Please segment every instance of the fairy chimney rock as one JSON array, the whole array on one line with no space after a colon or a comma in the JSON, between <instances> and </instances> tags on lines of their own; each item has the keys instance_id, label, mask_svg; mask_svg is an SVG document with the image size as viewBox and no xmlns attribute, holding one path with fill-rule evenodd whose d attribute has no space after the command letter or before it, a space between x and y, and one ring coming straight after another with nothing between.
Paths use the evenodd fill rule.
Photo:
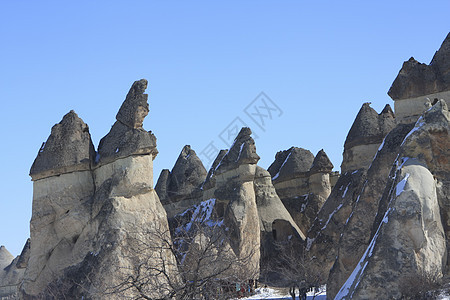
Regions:
<instances>
[{"instance_id":1,"label":"fairy chimney rock","mask_svg":"<svg viewBox=\"0 0 450 300\"><path fill-rule=\"evenodd\" d=\"M450 97L450 32L443 42L439 50L436 52L429 65L419 62L412 57L403 63L402 67L389 90L388 95L394 100L395 106L395 111L398 123L409 123L417 121L420 115L428 109L430 104L434 104L438 99L444 99L449 105Z\"/></svg>"}]
</instances>

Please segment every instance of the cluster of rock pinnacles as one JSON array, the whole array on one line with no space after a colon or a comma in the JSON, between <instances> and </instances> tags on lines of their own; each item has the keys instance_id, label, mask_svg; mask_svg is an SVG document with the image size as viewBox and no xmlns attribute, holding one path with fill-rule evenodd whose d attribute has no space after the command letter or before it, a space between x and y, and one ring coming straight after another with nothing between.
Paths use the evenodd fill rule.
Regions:
<instances>
[{"instance_id":1,"label":"cluster of rock pinnacles","mask_svg":"<svg viewBox=\"0 0 450 300\"><path fill-rule=\"evenodd\" d=\"M242 128L229 150L221 150L208 172L189 144L183 148L172 170L163 169L154 187L153 180L153 161L158 154L155 136L141 127L149 111L146 93L147 83L145 79L134 82L116 116L116 121L107 135L100 141L97 151L92 143L88 126L72 111L65 115L60 123L54 125L47 141L42 146L29 172L33 182L33 201L30 235L21 254L15 259L4 246L0 247L0 298L43 299L52 297L49 287L66 284L69 298L103 298L94 293L101 285L118 283L117 268L133 270L134 257L127 252L130 238L147 239L147 231L158 230L169 240L175 226L182 226L190 221L188 212L202 206L213 206L208 218L223 221L232 234L229 246L237 257L251 254L243 272L258 278L261 268L277 255L276 242L294 238L299 251L309 253L320 265L326 275L321 282L327 285L327 299L396 299L401 297L400 281L408 276L430 272L447 279L449 271L450 211L450 152L448 104L450 100L450 33L428 66L412 58L404 63L388 94L395 100L395 115L389 104L378 114L367 102L363 104L345 140L341 173L332 171L334 166L322 149L315 155L306 149L295 147L277 153L274 161L267 170L257 165L259 158L250 128ZM70 285L83 274L89 274L89 282L84 281L83 289ZM176 260L171 251L164 253L164 261L173 265L176 273ZM162 257L145 253L157 265ZM154 238L146 242L157 245L162 242ZM157 298L157 289L149 294Z\"/></svg>"}]
</instances>

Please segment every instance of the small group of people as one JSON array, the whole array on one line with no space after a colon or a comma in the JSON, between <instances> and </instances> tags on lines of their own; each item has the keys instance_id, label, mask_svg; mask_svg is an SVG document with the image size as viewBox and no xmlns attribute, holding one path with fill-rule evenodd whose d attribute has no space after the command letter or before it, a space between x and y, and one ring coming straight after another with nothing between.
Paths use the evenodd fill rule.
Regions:
<instances>
[{"instance_id":1,"label":"small group of people","mask_svg":"<svg viewBox=\"0 0 450 300\"><path fill-rule=\"evenodd\" d=\"M241 283L237 283L235 284L236 288L236 294L237 298L241 298L249 296L254 294L256 289L258 286L258 281L256 280L251 279L247 282L242 284Z\"/></svg>"}]
</instances>

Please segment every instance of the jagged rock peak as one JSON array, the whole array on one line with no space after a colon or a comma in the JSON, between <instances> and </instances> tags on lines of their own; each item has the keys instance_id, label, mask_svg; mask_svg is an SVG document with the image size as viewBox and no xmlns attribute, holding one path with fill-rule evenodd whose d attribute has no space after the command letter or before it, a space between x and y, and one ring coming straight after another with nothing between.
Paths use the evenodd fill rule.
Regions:
<instances>
[{"instance_id":1,"label":"jagged rock peak","mask_svg":"<svg viewBox=\"0 0 450 300\"><path fill-rule=\"evenodd\" d=\"M298 176L306 176L310 169L313 163L314 159L314 155L308 150L301 148L296 147L292 147L287 150L277 152L275 157L275 161L269 166L268 170L272 177L273 181L281 181L288 180L294 178Z\"/></svg>"},{"instance_id":2,"label":"jagged rock peak","mask_svg":"<svg viewBox=\"0 0 450 300\"><path fill-rule=\"evenodd\" d=\"M355 120L347 136L344 146L345 150L357 145L363 145L381 143L386 134L395 127L395 118L390 106L386 106L379 115L374 109L370 107L370 103L368 102L363 104L355 119Z\"/></svg>"},{"instance_id":3,"label":"jagged rock peak","mask_svg":"<svg viewBox=\"0 0 450 300\"><path fill-rule=\"evenodd\" d=\"M235 168L239 165L246 164L256 164L260 158L256 152L256 148L254 140L251 136L252 132L250 128L246 127L243 127L235 139L233 144L216 168L217 171L224 171Z\"/></svg>"},{"instance_id":4,"label":"jagged rock peak","mask_svg":"<svg viewBox=\"0 0 450 300\"><path fill-rule=\"evenodd\" d=\"M442 44L440 48L435 54L430 64L428 65L419 62L412 57L407 61L404 62L400 71L388 92L388 95L394 100L399 100L422 96L450 90L450 33L449 33Z\"/></svg>"},{"instance_id":5,"label":"jagged rock peak","mask_svg":"<svg viewBox=\"0 0 450 300\"><path fill-rule=\"evenodd\" d=\"M144 118L148 115L149 111L148 99L148 95L144 93L147 87L148 82L145 78L134 82L127 95L125 100L121 106L115 118L122 123L132 128L142 128Z\"/></svg>"},{"instance_id":6,"label":"jagged rock peak","mask_svg":"<svg viewBox=\"0 0 450 300\"><path fill-rule=\"evenodd\" d=\"M168 196L174 200L178 198L184 198L189 195L203 183L206 177L207 173L205 168L193 149L191 149L190 145L183 146L183 148L171 172L170 173L167 185L167 190Z\"/></svg>"},{"instance_id":7,"label":"jagged rock peak","mask_svg":"<svg viewBox=\"0 0 450 300\"><path fill-rule=\"evenodd\" d=\"M83 122L84 121L72 110L64 116L61 122L52 127L50 136L45 143L43 143L31 168L30 173L32 180L36 180L48 177L76 171L90 170L95 156L95 151L92 143L88 125Z\"/></svg>"},{"instance_id":8,"label":"jagged rock peak","mask_svg":"<svg viewBox=\"0 0 450 300\"><path fill-rule=\"evenodd\" d=\"M316 173L330 173L334 167L327 155L323 149L321 149L317 154L315 158L314 159L310 172L311 174Z\"/></svg>"},{"instance_id":9,"label":"jagged rock peak","mask_svg":"<svg viewBox=\"0 0 450 300\"><path fill-rule=\"evenodd\" d=\"M380 115L385 116L392 116L390 117L395 118L395 115L390 105L388 104L386 104L381 113L380 114Z\"/></svg>"},{"instance_id":10,"label":"jagged rock peak","mask_svg":"<svg viewBox=\"0 0 450 300\"><path fill-rule=\"evenodd\" d=\"M31 240L32 239L28 238L24 246L18 259L16 264L17 268L26 268L30 256Z\"/></svg>"},{"instance_id":11,"label":"jagged rock peak","mask_svg":"<svg viewBox=\"0 0 450 300\"><path fill-rule=\"evenodd\" d=\"M7 266L13 261L14 257L6 248L3 244L1 247L0 245L0 268L2 269Z\"/></svg>"},{"instance_id":12,"label":"jagged rock peak","mask_svg":"<svg viewBox=\"0 0 450 300\"><path fill-rule=\"evenodd\" d=\"M147 131L142 128L143 119L147 116L149 110L147 101L148 95L143 94L147 85L147 80L143 79L134 82L129 92L116 117L116 121L107 135L101 139L98 149L97 163L102 164L109 163L119 158L127 157L132 155L147 154L152 154L154 159L158 152L156 148L156 138L151 131Z\"/></svg>"}]
</instances>

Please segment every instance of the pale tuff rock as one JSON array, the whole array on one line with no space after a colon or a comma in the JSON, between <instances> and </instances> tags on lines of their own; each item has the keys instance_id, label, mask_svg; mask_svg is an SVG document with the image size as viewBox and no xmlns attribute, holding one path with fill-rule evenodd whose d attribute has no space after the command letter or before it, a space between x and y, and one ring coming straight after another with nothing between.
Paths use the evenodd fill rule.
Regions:
<instances>
[{"instance_id":1,"label":"pale tuff rock","mask_svg":"<svg viewBox=\"0 0 450 300\"><path fill-rule=\"evenodd\" d=\"M242 128L229 151L223 157L215 169L213 177L216 177L215 181L214 194L216 201L216 209L219 213L218 217L223 217L225 226L229 228L230 240L230 245L237 257L240 258L250 255L251 257L245 273L254 275L259 274L260 246L260 224L253 181L255 176L256 168L256 164L259 159L256 150L254 141L251 137L251 130L248 128Z\"/></svg>"},{"instance_id":2,"label":"pale tuff rock","mask_svg":"<svg viewBox=\"0 0 450 300\"><path fill-rule=\"evenodd\" d=\"M275 242L286 241L290 239L301 241L306 240L304 235L283 204L277 194L275 189L272 184L270 173L262 168L258 166L256 170L256 174L254 182L254 186L256 197L256 201L260 223L261 235L261 257L263 261L266 260L273 259L276 255Z\"/></svg>"},{"instance_id":3,"label":"pale tuff rock","mask_svg":"<svg viewBox=\"0 0 450 300\"><path fill-rule=\"evenodd\" d=\"M400 283L410 276L419 276L424 273L440 276L446 272L445 265L448 260L447 255L446 237L448 237L448 227L446 223L448 204L449 136L448 138L450 116L445 102L441 100L437 103L418 120L414 127L406 136L401 145L400 152L391 173L393 179L388 181L387 188L378 206L378 212L372 227L370 243L354 270L336 296L336 299L349 298L353 295L354 298L385 298L389 297L400 298L401 294Z\"/></svg>"},{"instance_id":4,"label":"pale tuff rock","mask_svg":"<svg viewBox=\"0 0 450 300\"><path fill-rule=\"evenodd\" d=\"M85 255L87 249L84 244L77 241L84 227L88 224L90 216L90 203L94 194L94 182L91 169L95 152L91 140L87 125L72 111L65 115L61 122L52 128L52 133L36 158L30 171L33 181L33 198L32 217L30 223L30 231L31 245L28 264L24 276L22 287L26 294L36 295L42 292L48 284L63 274L63 269L81 261Z\"/></svg>"},{"instance_id":5,"label":"pale tuff rock","mask_svg":"<svg viewBox=\"0 0 450 300\"><path fill-rule=\"evenodd\" d=\"M74 111L71 111L64 116L61 122L53 126L49 137L46 142L42 145L34 162L31 168L30 173L32 180L36 180L62 174L78 171L83 171L90 170L95 158L95 151L92 143L88 125L83 122Z\"/></svg>"},{"instance_id":6,"label":"pale tuff rock","mask_svg":"<svg viewBox=\"0 0 450 300\"><path fill-rule=\"evenodd\" d=\"M295 147L291 147L290 149L276 153L275 160L268 169L272 177L273 183L277 193L281 199L284 205L291 215L305 236L323 204L331 192L330 175L333 165L322 148L315 157L309 150Z\"/></svg>"},{"instance_id":7,"label":"pale tuff rock","mask_svg":"<svg viewBox=\"0 0 450 300\"><path fill-rule=\"evenodd\" d=\"M307 245L306 250L310 252L310 256L316 256L326 274L331 268L336 258L337 252L337 245L342 231L351 213L353 204L356 200L356 196L360 193L365 177L364 172L358 171L342 173L335 186L313 221L307 235ZM324 284L328 278L323 278Z\"/></svg>"},{"instance_id":8,"label":"pale tuff rock","mask_svg":"<svg viewBox=\"0 0 450 300\"><path fill-rule=\"evenodd\" d=\"M13 261L14 257L6 248L4 245L0 246L0 269L2 269L8 266Z\"/></svg>"},{"instance_id":9,"label":"pale tuff rock","mask_svg":"<svg viewBox=\"0 0 450 300\"><path fill-rule=\"evenodd\" d=\"M134 247L136 240L157 246L161 243L152 233L159 231L169 236L166 213L153 189L153 160L156 153L156 137L142 128L142 121L148 112L147 97L143 94L146 84L145 79L134 83L117 116L118 121L114 125L108 135L101 140L99 148L100 159L98 164L89 168L33 180L33 211L30 229L31 243L28 263L21 288L22 297L43 297L57 293L61 296L76 298L88 297L94 299L102 299L104 292L136 271L133 267L138 259ZM174 267L176 263L171 252L154 253L150 252L144 254L155 265L160 265L162 256L167 265ZM73 157L74 153L64 153L78 150L72 147L64 147L55 157ZM111 294L108 299L119 299L133 295L133 291L129 290L121 294ZM155 286L152 281L149 294L159 298L161 285ZM74 135L66 134L59 139L60 144L70 144ZM155 280L165 281L159 276L153 276ZM70 124L84 124L81 120ZM169 270L171 274L176 274L175 270Z\"/></svg>"},{"instance_id":10,"label":"pale tuff rock","mask_svg":"<svg viewBox=\"0 0 450 300\"><path fill-rule=\"evenodd\" d=\"M155 187L157 193L168 214L169 218L200 202L202 198L202 194L201 187L206 178L207 173L205 168L193 149L187 144L182 150L171 172L163 169Z\"/></svg>"},{"instance_id":11,"label":"pale tuff rock","mask_svg":"<svg viewBox=\"0 0 450 300\"><path fill-rule=\"evenodd\" d=\"M371 106L370 108L370 103L364 103L357 115L353 124L347 136L344 146L343 161L341 165L341 173L343 173L363 168L367 169L384 138L396 125L394 115L389 105L387 105L379 115Z\"/></svg>"},{"instance_id":12,"label":"pale tuff rock","mask_svg":"<svg viewBox=\"0 0 450 300\"><path fill-rule=\"evenodd\" d=\"M14 258L4 246L0 246L0 299L13 299L17 296L19 284L20 284L23 278L25 270L27 257L26 253L29 246L29 238L23 249L21 255Z\"/></svg>"},{"instance_id":13,"label":"pale tuff rock","mask_svg":"<svg viewBox=\"0 0 450 300\"><path fill-rule=\"evenodd\" d=\"M397 156L402 142L405 137L413 127L413 124L400 124L388 134L379 149L367 173L365 182L360 193L355 193L352 200L354 204L350 215L342 231L342 235L337 245L337 258L330 272L327 284L327 294L330 298L334 297L353 270L359 261L370 242L370 232L378 209L379 201L389 180L389 171Z\"/></svg>"},{"instance_id":14,"label":"pale tuff rock","mask_svg":"<svg viewBox=\"0 0 450 300\"><path fill-rule=\"evenodd\" d=\"M397 173L397 179L390 192L390 204L380 224L363 256L350 276L334 299L383 299L392 298L397 299L401 298L400 282L412 275L419 276L423 273L442 275L442 267L446 258L446 248L445 237L440 218L439 207L436 192L436 183L428 169L415 159L409 159Z\"/></svg>"},{"instance_id":15,"label":"pale tuff rock","mask_svg":"<svg viewBox=\"0 0 450 300\"><path fill-rule=\"evenodd\" d=\"M449 104L450 100L450 34L448 34L438 51L436 52L429 65L417 62L412 56L408 61L405 61L399 73L393 83L388 93L391 98L395 101L395 112L399 122L404 123L415 122L418 118L428 107L431 101L431 105L441 98Z\"/></svg>"},{"instance_id":16,"label":"pale tuff rock","mask_svg":"<svg viewBox=\"0 0 450 300\"><path fill-rule=\"evenodd\" d=\"M371 106L370 108L370 103L364 103L357 115L353 124L347 136L344 147L343 160L341 167L342 173L326 201L311 226L307 235L307 250L314 256L318 257L323 264L323 268L328 271L333 265L337 256L338 244L343 230L347 223L360 194L366 183L367 176L367 172L384 138L392 129L395 125L395 118L391 109L388 104L379 115Z\"/></svg>"}]
</instances>

